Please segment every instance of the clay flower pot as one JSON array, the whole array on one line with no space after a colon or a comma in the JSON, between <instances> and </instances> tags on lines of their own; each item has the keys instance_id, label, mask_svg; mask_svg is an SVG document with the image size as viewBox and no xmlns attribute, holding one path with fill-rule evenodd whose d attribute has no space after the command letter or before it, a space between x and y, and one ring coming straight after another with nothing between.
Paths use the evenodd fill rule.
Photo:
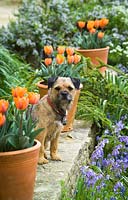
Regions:
<instances>
[{"instance_id":1,"label":"clay flower pot","mask_svg":"<svg viewBox=\"0 0 128 200\"><path fill-rule=\"evenodd\" d=\"M106 64L107 64L108 58L109 47L105 47L107 48L92 49L77 49L76 51L83 55L83 56L88 57L89 57L94 65L94 66L99 65L99 61L96 59L98 58L104 62ZM101 73L104 73L105 72L107 68L105 67L103 67L99 69Z\"/></svg>"},{"instance_id":2,"label":"clay flower pot","mask_svg":"<svg viewBox=\"0 0 128 200\"><path fill-rule=\"evenodd\" d=\"M47 94L48 90L48 85L43 82L45 81L40 81L36 84L39 90L40 98Z\"/></svg>"},{"instance_id":3,"label":"clay flower pot","mask_svg":"<svg viewBox=\"0 0 128 200\"><path fill-rule=\"evenodd\" d=\"M36 171L38 159L40 144L36 139L33 147L28 148L21 150L14 151L8 152L0 152L0 200L32 200L33 198L34 186L36 174Z\"/></svg>"},{"instance_id":4,"label":"clay flower pot","mask_svg":"<svg viewBox=\"0 0 128 200\"><path fill-rule=\"evenodd\" d=\"M76 94L72 105L71 108L68 113L67 118L67 125L65 125L62 131L63 132L67 132L73 130L73 123L75 118L76 108L77 110L77 105L80 93L81 88L83 87L81 83L80 89L78 90L76 90ZM37 85L39 89L40 97L42 97L47 94L48 90L48 86L45 84L43 84L43 81L41 81L37 83Z\"/></svg>"}]
</instances>

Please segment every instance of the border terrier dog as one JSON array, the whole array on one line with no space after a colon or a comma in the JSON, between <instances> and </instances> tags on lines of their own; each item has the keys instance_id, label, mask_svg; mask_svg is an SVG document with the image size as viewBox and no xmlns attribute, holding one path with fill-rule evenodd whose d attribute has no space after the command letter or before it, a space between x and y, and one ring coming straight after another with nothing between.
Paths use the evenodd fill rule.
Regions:
<instances>
[{"instance_id":1,"label":"border terrier dog","mask_svg":"<svg viewBox=\"0 0 128 200\"><path fill-rule=\"evenodd\" d=\"M69 110L75 95L76 89L79 89L80 84L80 80L75 78L65 77L60 77L54 78L50 77L48 81L48 94L41 98L38 104L34 106L34 108L32 112L32 117L37 120L38 120L36 129L37 128L44 128L44 130L37 136L37 140L41 141L41 146L39 155L39 159L38 163L40 164L44 164L48 163L47 154L46 156L45 150L47 147L49 140L50 142L50 155L52 160L57 160L55 161L61 160L61 158L57 153L59 136L63 127L66 123L66 119L67 111Z\"/></svg>"}]
</instances>

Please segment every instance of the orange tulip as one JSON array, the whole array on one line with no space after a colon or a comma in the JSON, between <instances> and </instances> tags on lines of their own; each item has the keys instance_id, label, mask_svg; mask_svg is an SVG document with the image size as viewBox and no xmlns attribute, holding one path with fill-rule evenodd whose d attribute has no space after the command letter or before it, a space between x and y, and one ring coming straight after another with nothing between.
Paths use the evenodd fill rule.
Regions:
<instances>
[{"instance_id":1,"label":"orange tulip","mask_svg":"<svg viewBox=\"0 0 128 200\"><path fill-rule=\"evenodd\" d=\"M9 104L9 102L3 99L1 99L0 102L0 113L5 113L7 111Z\"/></svg>"},{"instance_id":2,"label":"orange tulip","mask_svg":"<svg viewBox=\"0 0 128 200\"><path fill-rule=\"evenodd\" d=\"M17 88L12 88L12 93L13 97L22 97L27 93L27 89L25 88L19 87L15 87Z\"/></svg>"},{"instance_id":3,"label":"orange tulip","mask_svg":"<svg viewBox=\"0 0 128 200\"><path fill-rule=\"evenodd\" d=\"M28 92L29 103L33 105L38 103L38 102L40 98L40 94L32 92Z\"/></svg>"},{"instance_id":4,"label":"orange tulip","mask_svg":"<svg viewBox=\"0 0 128 200\"><path fill-rule=\"evenodd\" d=\"M53 47L51 46L44 46L44 50L45 54L47 54L48 55L53 53Z\"/></svg>"},{"instance_id":5,"label":"orange tulip","mask_svg":"<svg viewBox=\"0 0 128 200\"><path fill-rule=\"evenodd\" d=\"M65 50L65 47L63 46L58 46L57 50L58 52L58 54L64 54Z\"/></svg>"},{"instance_id":6,"label":"orange tulip","mask_svg":"<svg viewBox=\"0 0 128 200\"><path fill-rule=\"evenodd\" d=\"M70 47L67 47L66 50L67 55L68 55L72 56L74 53L74 48Z\"/></svg>"},{"instance_id":7,"label":"orange tulip","mask_svg":"<svg viewBox=\"0 0 128 200\"><path fill-rule=\"evenodd\" d=\"M65 58L62 54L57 54L56 59L56 63L58 64L62 64L64 62Z\"/></svg>"},{"instance_id":8,"label":"orange tulip","mask_svg":"<svg viewBox=\"0 0 128 200\"><path fill-rule=\"evenodd\" d=\"M76 64L80 62L81 58L81 56L76 54L74 56L74 64Z\"/></svg>"},{"instance_id":9,"label":"orange tulip","mask_svg":"<svg viewBox=\"0 0 128 200\"><path fill-rule=\"evenodd\" d=\"M74 61L74 56L72 56L68 55L67 58L68 64L72 64Z\"/></svg>"},{"instance_id":10,"label":"orange tulip","mask_svg":"<svg viewBox=\"0 0 128 200\"><path fill-rule=\"evenodd\" d=\"M14 100L16 108L20 110L24 110L28 107L29 101L30 100L26 97L21 97L23 98L18 97L14 97Z\"/></svg>"},{"instance_id":11,"label":"orange tulip","mask_svg":"<svg viewBox=\"0 0 128 200\"><path fill-rule=\"evenodd\" d=\"M94 26L94 21L91 21L91 20L87 22L87 29L89 30L93 28Z\"/></svg>"},{"instance_id":12,"label":"orange tulip","mask_svg":"<svg viewBox=\"0 0 128 200\"><path fill-rule=\"evenodd\" d=\"M46 66L48 66L52 64L52 58L45 58L44 62Z\"/></svg>"},{"instance_id":13,"label":"orange tulip","mask_svg":"<svg viewBox=\"0 0 128 200\"><path fill-rule=\"evenodd\" d=\"M102 39L104 36L104 32L98 32L97 38L98 37L100 39Z\"/></svg>"},{"instance_id":14,"label":"orange tulip","mask_svg":"<svg viewBox=\"0 0 128 200\"><path fill-rule=\"evenodd\" d=\"M83 21L78 21L77 23L79 28L81 28L81 29L85 27L85 22Z\"/></svg>"},{"instance_id":15,"label":"orange tulip","mask_svg":"<svg viewBox=\"0 0 128 200\"><path fill-rule=\"evenodd\" d=\"M93 34L97 31L95 30L97 29L93 28L88 31L92 34Z\"/></svg>"},{"instance_id":16,"label":"orange tulip","mask_svg":"<svg viewBox=\"0 0 128 200\"><path fill-rule=\"evenodd\" d=\"M5 114L4 116L1 112L0 115L0 127L5 123L6 119Z\"/></svg>"},{"instance_id":17,"label":"orange tulip","mask_svg":"<svg viewBox=\"0 0 128 200\"><path fill-rule=\"evenodd\" d=\"M109 23L109 20L105 18L102 18L100 21L100 27L103 28Z\"/></svg>"},{"instance_id":18,"label":"orange tulip","mask_svg":"<svg viewBox=\"0 0 128 200\"><path fill-rule=\"evenodd\" d=\"M95 20L94 23L94 27L97 28L98 28L100 24L100 20Z\"/></svg>"}]
</instances>

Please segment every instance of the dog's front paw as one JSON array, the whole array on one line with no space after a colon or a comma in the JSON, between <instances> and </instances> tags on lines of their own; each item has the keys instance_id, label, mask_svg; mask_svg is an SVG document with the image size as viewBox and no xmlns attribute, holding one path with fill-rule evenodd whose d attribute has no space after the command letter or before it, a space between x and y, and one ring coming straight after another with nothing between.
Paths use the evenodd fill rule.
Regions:
<instances>
[{"instance_id":1,"label":"dog's front paw","mask_svg":"<svg viewBox=\"0 0 128 200\"><path fill-rule=\"evenodd\" d=\"M52 155L51 158L52 160L61 161L62 160L60 156L56 154Z\"/></svg>"},{"instance_id":2,"label":"dog's front paw","mask_svg":"<svg viewBox=\"0 0 128 200\"><path fill-rule=\"evenodd\" d=\"M47 164L49 161L43 157L40 157L38 161L38 164Z\"/></svg>"}]
</instances>

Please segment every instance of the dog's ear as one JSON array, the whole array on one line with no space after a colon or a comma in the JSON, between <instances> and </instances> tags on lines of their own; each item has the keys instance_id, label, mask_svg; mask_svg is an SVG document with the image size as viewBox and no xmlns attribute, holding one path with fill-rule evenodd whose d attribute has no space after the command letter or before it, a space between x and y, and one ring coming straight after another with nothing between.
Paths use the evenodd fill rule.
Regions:
<instances>
[{"instance_id":1,"label":"dog's ear","mask_svg":"<svg viewBox=\"0 0 128 200\"><path fill-rule=\"evenodd\" d=\"M76 89L80 89L80 79L70 77Z\"/></svg>"},{"instance_id":2,"label":"dog's ear","mask_svg":"<svg viewBox=\"0 0 128 200\"><path fill-rule=\"evenodd\" d=\"M48 78L48 89L51 88L57 79L59 77L52 77Z\"/></svg>"}]
</instances>

